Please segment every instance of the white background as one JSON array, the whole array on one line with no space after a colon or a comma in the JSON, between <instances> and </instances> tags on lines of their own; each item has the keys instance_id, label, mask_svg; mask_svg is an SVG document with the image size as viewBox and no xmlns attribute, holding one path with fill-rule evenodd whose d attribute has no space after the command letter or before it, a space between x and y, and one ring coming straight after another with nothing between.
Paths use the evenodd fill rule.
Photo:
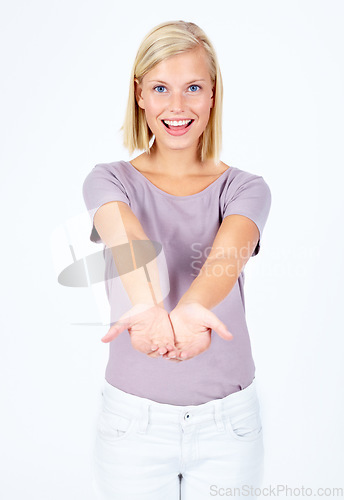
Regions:
<instances>
[{"instance_id":1,"label":"white background","mask_svg":"<svg viewBox=\"0 0 344 500\"><path fill-rule=\"evenodd\" d=\"M232 1L117 2L113 0L3 1L0 15L1 59L1 259L1 465L0 496L7 500L93 500L90 477L92 440L109 346L100 341L108 327L71 324L98 320L91 289L69 289L58 284L52 261L50 237L56 227L85 210L81 189L83 180L95 164L131 158L121 144L121 132L131 68L141 40L152 27L164 21L181 19L194 22L206 31L217 51L224 82L223 162L264 177L272 192L272 206L261 244L261 253L247 263L245 275L247 321L251 336L265 432L266 466L265 486L283 484L292 487L343 487L343 299L343 87L343 4L340 0Z\"/></svg>"}]
</instances>

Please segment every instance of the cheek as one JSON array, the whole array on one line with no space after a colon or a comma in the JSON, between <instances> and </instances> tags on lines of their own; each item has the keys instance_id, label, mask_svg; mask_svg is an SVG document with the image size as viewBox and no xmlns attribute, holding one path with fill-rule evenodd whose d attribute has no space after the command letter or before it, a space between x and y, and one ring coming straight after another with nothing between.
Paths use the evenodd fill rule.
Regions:
<instances>
[{"instance_id":1,"label":"cheek","mask_svg":"<svg viewBox=\"0 0 344 500\"><path fill-rule=\"evenodd\" d=\"M149 100L145 102L145 110L146 118L147 122L151 122L157 119L157 118L161 113L161 106L160 106L153 100Z\"/></svg>"},{"instance_id":2,"label":"cheek","mask_svg":"<svg viewBox=\"0 0 344 500\"><path fill-rule=\"evenodd\" d=\"M160 108L161 108L161 102L153 96L149 96L145 98L145 105L147 112L151 115L158 113Z\"/></svg>"},{"instance_id":3,"label":"cheek","mask_svg":"<svg viewBox=\"0 0 344 500\"><path fill-rule=\"evenodd\" d=\"M206 115L210 113L211 107L212 102L211 99L205 98L205 96L201 96L203 97L198 100L195 100L193 104L194 104L193 107L201 115Z\"/></svg>"},{"instance_id":4,"label":"cheek","mask_svg":"<svg viewBox=\"0 0 344 500\"><path fill-rule=\"evenodd\" d=\"M157 123L159 115L161 114L161 110L156 104L151 102L147 103L147 100L146 102L145 115L148 126L151 130L154 133L157 127Z\"/></svg>"},{"instance_id":5,"label":"cheek","mask_svg":"<svg viewBox=\"0 0 344 500\"><path fill-rule=\"evenodd\" d=\"M207 122L209 118L211 110L210 105L212 103L207 102L203 102L199 109L199 115L203 121Z\"/></svg>"}]
</instances>

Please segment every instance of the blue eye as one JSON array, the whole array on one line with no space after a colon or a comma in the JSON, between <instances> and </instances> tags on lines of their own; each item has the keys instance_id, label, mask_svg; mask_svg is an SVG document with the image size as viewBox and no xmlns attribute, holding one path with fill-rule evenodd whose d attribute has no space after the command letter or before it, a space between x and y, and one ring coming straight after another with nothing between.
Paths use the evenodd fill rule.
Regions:
<instances>
[{"instance_id":1,"label":"blue eye","mask_svg":"<svg viewBox=\"0 0 344 500\"><path fill-rule=\"evenodd\" d=\"M196 90L191 90L192 93L196 92L197 90L201 88L199 85L194 84L189 86L189 89L194 89ZM162 85L157 85L159 86L155 86L154 89L155 90L159 93L165 93L165 91L161 91L157 89L165 89L166 91L166 87Z\"/></svg>"}]
</instances>

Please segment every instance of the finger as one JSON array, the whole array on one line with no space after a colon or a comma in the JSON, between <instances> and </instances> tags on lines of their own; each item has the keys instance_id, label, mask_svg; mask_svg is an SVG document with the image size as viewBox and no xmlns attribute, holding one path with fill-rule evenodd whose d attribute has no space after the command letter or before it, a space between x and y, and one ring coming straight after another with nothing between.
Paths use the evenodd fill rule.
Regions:
<instances>
[{"instance_id":1,"label":"finger","mask_svg":"<svg viewBox=\"0 0 344 500\"><path fill-rule=\"evenodd\" d=\"M167 360L176 361L183 361L180 359L178 359L177 355L172 354L170 357L170 352L160 355L159 352L152 352L147 354L151 357L158 358L162 358Z\"/></svg>"},{"instance_id":2,"label":"finger","mask_svg":"<svg viewBox=\"0 0 344 500\"><path fill-rule=\"evenodd\" d=\"M196 348L192 348L192 346L190 346L190 347L180 352L180 356L179 354L180 359L185 360L191 359L192 358L202 353L205 349Z\"/></svg>"},{"instance_id":3,"label":"finger","mask_svg":"<svg viewBox=\"0 0 344 500\"><path fill-rule=\"evenodd\" d=\"M200 353L204 351L197 352L188 350L189 351L183 351L180 356L180 360L183 361L185 361L193 358L200 354Z\"/></svg>"},{"instance_id":4,"label":"finger","mask_svg":"<svg viewBox=\"0 0 344 500\"><path fill-rule=\"evenodd\" d=\"M158 357L165 356L168 352L166 348L162 346L159 346L153 345L150 351L145 354L147 354L151 357Z\"/></svg>"},{"instance_id":5,"label":"finger","mask_svg":"<svg viewBox=\"0 0 344 500\"><path fill-rule=\"evenodd\" d=\"M170 356L170 353L168 353L162 356L166 361L171 361L178 362L182 361L182 358L181 360L178 353L178 355L174 355Z\"/></svg>"},{"instance_id":6,"label":"finger","mask_svg":"<svg viewBox=\"0 0 344 500\"><path fill-rule=\"evenodd\" d=\"M163 355L163 358L169 360L169 359L173 359L177 358L177 354L171 351L168 352Z\"/></svg>"},{"instance_id":7,"label":"finger","mask_svg":"<svg viewBox=\"0 0 344 500\"><path fill-rule=\"evenodd\" d=\"M151 345L150 349L146 349L145 354L149 355L151 357L159 357L161 356L159 352L160 348L160 346L156 344L151 344Z\"/></svg>"},{"instance_id":8,"label":"finger","mask_svg":"<svg viewBox=\"0 0 344 500\"><path fill-rule=\"evenodd\" d=\"M162 341L158 344L160 345L154 344L153 343L152 348L154 348L154 350L159 349L159 351L158 351L160 355L166 355L170 352L173 352L175 348L175 346L174 345L170 343L166 343L166 344Z\"/></svg>"},{"instance_id":9,"label":"finger","mask_svg":"<svg viewBox=\"0 0 344 500\"><path fill-rule=\"evenodd\" d=\"M180 353L179 349L176 349L176 347L171 347L164 355L164 357L169 358L174 358L178 357Z\"/></svg>"},{"instance_id":10,"label":"finger","mask_svg":"<svg viewBox=\"0 0 344 500\"><path fill-rule=\"evenodd\" d=\"M158 346L155 346L157 347L151 349L151 350L147 352L147 351L144 353L151 357L153 358L160 357L160 354L156 351L158 350Z\"/></svg>"},{"instance_id":11,"label":"finger","mask_svg":"<svg viewBox=\"0 0 344 500\"><path fill-rule=\"evenodd\" d=\"M162 357L158 354L160 353L154 352L150 353L147 353L147 355L151 358L159 358Z\"/></svg>"},{"instance_id":12,"label":"finger","mask_svg":"<svg viewBox=\"0 0 344 500\"><path fill-rule=\"evenodd\" d=\"M215 331L219 336L225 340L230 340L234 337L233 336L228 330L226 326L212 311L206 309L205 314L205 325Z\"/></svg>"},{"instance_id":13,"label":"finger","mask_svg":"<svg viewBox=\"0 0 344 500\"><path fill-rule=\"evenodd\" d=\"M170 348L168 352L163 355L164 358L168 359L172 358L176 358L180 356L180 349L176 348L176 346L170 346Z\"/></svg>"},{"instance_id":14,"label":"finger","mask_svg":"<svg viewBox=\"0 0 344 500\"><path fill-rule=\"evenodd\" d=\"M118 336L121 332L130 327L131 321L129 320L123 320L119 319L114 325L112 325L106 334L101 340L103 342L109 342Z\"/></svg>"}]
</instances>

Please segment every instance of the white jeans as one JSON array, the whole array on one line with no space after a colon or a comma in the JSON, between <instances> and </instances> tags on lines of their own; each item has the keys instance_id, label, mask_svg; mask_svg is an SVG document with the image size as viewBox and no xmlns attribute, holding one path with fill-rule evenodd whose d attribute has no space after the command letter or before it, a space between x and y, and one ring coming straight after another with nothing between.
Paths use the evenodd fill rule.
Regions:
<instances>
[{"instance_id":1,"label":"white jeans","mask_svg":"<svg viewBox=\"0 0 344 500\"><path fill-rule=\"evenodd\" d=\"M255 378L249 387L221 399L210 401L201 405L179 406L160 403L126 393L112 386L105 379L102 395L102 407L98 418L93 457L93 484L98 500L201 500L215 498L253 498L252 490L262 485L264 447Z\"/></svg>"}]
</instances>

